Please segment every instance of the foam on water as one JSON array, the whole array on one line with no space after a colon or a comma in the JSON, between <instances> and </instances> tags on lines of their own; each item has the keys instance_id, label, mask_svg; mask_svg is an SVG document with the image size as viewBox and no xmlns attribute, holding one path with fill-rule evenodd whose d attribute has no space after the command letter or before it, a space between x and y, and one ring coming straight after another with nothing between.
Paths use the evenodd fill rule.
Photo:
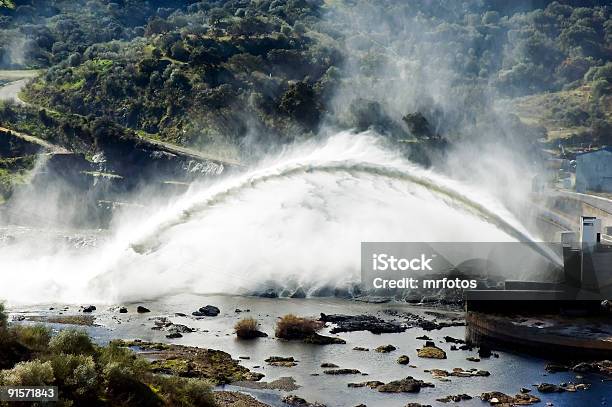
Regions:
<instances>
[{"instance_id":1,"label":"foam on water","mask_svg":"<svg viewBox=\"0 0 612 407\"><path fill-rule=\"evenodd\" d=\"M342 132L321 143L304 145L287 151L252 170L211 184L194 184L186 194L161 207L147 208L145 216L122 217L108 242L95 249L74 253L47 247L33 239L0 249L3 278L0 296L12 303L53 302L97 302L110 303L151 298L182 292L205 293L246 293L265 288L271 282L278 286L289 284L305 286L312 290L325 286L344 286L359 280L360 241L529 241L533 238L502 205L484 193L412 164L384 146L375 134Z\"/></svg>"}]
</instances>

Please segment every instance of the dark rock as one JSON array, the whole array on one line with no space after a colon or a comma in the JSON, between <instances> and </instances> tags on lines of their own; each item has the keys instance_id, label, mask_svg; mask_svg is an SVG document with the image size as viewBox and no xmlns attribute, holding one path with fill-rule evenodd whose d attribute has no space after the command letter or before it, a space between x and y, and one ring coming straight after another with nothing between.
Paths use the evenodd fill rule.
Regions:
<instances>
[{"instance_id":1,"label":"dark rock","mask_svg":"<svg viewBox=\"0 0 612 407\"><path fill-rule=\"evenodd\" d=\"M411 393L415 393L420 392L420 389L424 387L434 387L434 385L420 380L415 379L410 376L403 379L390 382L381 386L377 387L378 392L393 393L402 393L406 392Z\"/></svg>"},{"instance_id":2,"label":"dark rock","mask_svg":"<svg viewBox=\"0 0 612 407\"><path fill-rule=\"evenodd\" d=\"M449 343L460 344L464 344L465 342L464 340L451 337L452 336L445 336L444 338L445 342Z\"/></svg>"},{"instance_id":3,"label":"dark rock","mask_svg":"<svg viewBox=\"0 0 612 407\"><path fill-rule=\"evenodd\" d=\"M125 307L120 307L119 309L119 313L127 313L128 311L129 310Z\"/></svg>"},{"instance_id":4,"label":"dark rock","mask_svg":"<svg viewBox=\"0 0 612 407\"><path fill-rule=\"evenodd\" d=\"M380 381L367 381L369 382L353 383L348 383L347 387L353 388L368 387L372 389L375 389L380 386L384 385L384 383Z\"/></svg>"},{"instance_id":5,"label":"dark rock","mask_svg":"<svg viewBox=\"0 0 612 407\"><path fill-rule=\"evenodd\" d=\"M167 329L168 332L187 333L195 332L194 331L194 329L182 324L171 324Z\"/></svg>"},{"instance_id":6,"label":"dark rock","mask_svg":"<svg viewBox=\"0 0 612 407\"><path fill-rule=\"evenodd\" d=\"M480 349L479 347L478 355L482 358L488 358L492 356L492 354L491 350L488 346L484 345L481 345Z\"/></svg>"},{"instance_id":7,"label":"dark rock","mask_svg":"<svg viewBox=\"0 0 612 407\"><path fill-rule=\"evenodd\" d=\"M241 339L249 340L259 338L269 337L267 336L269 335L264 332L257 330L249 330L245 332L240 334L237 333L237 337Z\"/></svg>"},{"instance_id":8,"label":"dark rock","mask_svg":"<svg viewBox=\"0 0 612 407\"><path fill-rule=\"evenodd\" d=\"M333 363L323 363L319 366L322 368L338 368L339 366Z\"/></svg>"},{"instance_id":9,"label":"dark rock","mask_svg":"<svg viewBox=\"0 0 612 407\"><path fill-rule=\"evenodd\" d=\"M306 343L319 345L340 344L346 344L346 340L336 337L325 336L316 333L309 336L304 339L305 344Z\"/></svg>"},{"instance_id":10,"label":"dark rock","mask_svg":"<svg viewBox=\"0 0 612 407\"><path fill-rule=\"evenodd\" d=\"M149 313L150 311L149 309L143 306L138 306L137 309L137 313Z\"/></svg>"},{"instance_id":11,"label":"dark rock","mask_svg":"<svg viewBox=\"0 0 612 407\"><path fill-rule=\"evenodd\" d=\"M397 360L397 363L402 365L406 365L409 364L409 356L405 355L401 355Z\"/></svg>"},{"instance_id":12,"label":"dark rock","mask_svg":"<svg viewBox=\"0 0 612 407\"><path fill-rule=\"evenodd\" d=\"M361 374L360 370L355 369L341 368L339 369L334 369L324 370L323 374L334 375L342 375L357 374Z\"/></svg>"},{"instance_id":13,"label":"dark rock","mask_svg":"<svg viewBox=\"0 0 612 407\"><path fill-rule=\"evenodd\" d=\"M398 333L403 332L408 328L396 322L386 321L371 315L358 315L354 316L338 314L332 315L328 315L321 313L320 321L333 323L338 326L329 331L333 334L341 332L369 331L375 334L388 333Z\"/></svg>"},{"instance_id":14,"label":"dark rock","mask_svg":"<svg viewBox=\"0 0 612 407\"><path fill-rule=\"evenodd\" d=\"M467 357L466 359L467 361L476 362L480 362L481 360L481 359L474 357Z\"/></svg>"},{"instance_id":15,"label":"dark rock","mask_svg":"<svg viewBox=\"0 0 612 407\"><path fill-rule=\"evenodd\" d=\"M542 393L549 393L564 392L565 390L564 388L553 384L546 383L542 383L537 386L537 390Z\"/></svg>"},{"instance_id":16,"label":"dark rock","mask_svg":"<svg viewBox=\"0 0 612 407\"><path fill-rule=\"evenodd\" d=\"M362 347L356 346L358 347L354 347L353 350L360 351L369 351L369 349L364 347Z\"/></svg>"},{"instance_id":17,"label":"dark rock","mask_svg":"<svg viewBox=\"0 0 612 407\"><path fill-rule=\"evenodd\" d=\"M198 309L198 311L193 312L192 315L195 316L199 317L206 316L213 317L217 316L220 312L219 308L211 305L207 305L204 307L202 307Z\"/></svg>"},{"instance_id":18,"label":"dark rock","mask_svg":"<svg viewBox=\"0 0 612 407\"><path fill-rule=\"evenodd\" d=\"M326 407L324 406L326 405L315 402L316 403L311 403L302 398L299 397L294 395L289 395L284 397L283 396L282 402L291 406L298 407Z\"/></svg>"},{"instance_id":19,"label":"dark rock","mask_svg":"<svg viewBox=\"0 0 612 407\"><path fill-rule=\"evenodd\" d=\"M181 333L177 332L172 332L168 334L167 333L166 338L172 339L179 338L181 338L183 335Z\"/></svg>"},{"instance_id":20,"label":"dark rock","mask_svg":"<svg viewBox=\"0 0 612 407\"><path fill-rule=\"evenodd\" d=\"M187 315L183 313L177 312L176 314L175 312L175 316L182 317L186 317Z\"/></svg>"},{"instance_id":21,"label":"dark rock","mask_svg":"<svg viewBox=\"0 0 612 407\"><path fill-rule=\"evenodd\" d=\"M406 403L405 407L433 407L430 405L425 405L418 403L412 402L407 404Z\"/></svg>"},{"instance_id":22,"label":"dark rock","mask_svg":"<svg viewBox=\"0 0 612 407\"><path fill-rule=\"evenodd\" d=\"M526 394L531 392L531 389L525 388L521 388L520 391L521 393Z\"/></svg>"},{"instance_id":23,"label":"dark rock","mask_svg":"<svg viewBox=\"0 0 612 407\"><path fill-rule=\"evenodd\" d=\"M241 309L237 308L235 309L235 313L240 313L243 311Z\"/></svg>"},{"instance_id":24,"label":"dark rock","mask_svg":"<svg viewBox=\"0 0 612 407\"><path fill-rule=\"evenodd\" d=\"M86 313L90 313L96 310L96 307L92 305L89 306L85 307L84 307L82 311L82 312Z\"/></svg>"},{"instance_id":25,"label":"dark rock","mask_svg":"<svg viewBox=\"0 0 612 407\"><path fill-rule=\"evenodd\" d=\"M421 335L423 336L416 337L416 339L421 340L431 341L433 339L431 338L426 335Z\"/></svg>"}]
</instances>

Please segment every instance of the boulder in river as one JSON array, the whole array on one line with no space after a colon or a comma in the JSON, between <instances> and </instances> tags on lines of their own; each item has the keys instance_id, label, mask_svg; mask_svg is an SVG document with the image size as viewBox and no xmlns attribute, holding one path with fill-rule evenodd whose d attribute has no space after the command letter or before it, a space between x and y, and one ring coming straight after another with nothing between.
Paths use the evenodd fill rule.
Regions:
<instances>
[{"instance_id":1,"label":"boulder in river","mask_svg":"<svg viewBox=\"0 0 612 407\"><path fill-rule=\"evenodd\" d=\"M193 316L200 317L206 316L213 317L217 316L220 312L220 310L218 307L211 305L207 305L204 307L200 307L197 311L193 312L192 313Z\"/></svg>"},{"instance_id":2,"label":"boulder in river","mask_svg":"<svg viewBox=\"0 0 612 407\"><path fill-rule=\"evenodd\" d=\"M410 360L409 361L409 356L405 355L401 355L397 360L397 363L402 365L406 365L409 364Z\"/></svg>"},{"instance_id":3,"label":"boulder in river","mask_svg":"<svg viewBox=\"0 0 612 407\"><path fill-rule=\"evenodd\" d=\"M394 346L390 344L386 345L382 345L376 348L375 351L375 352L382 353L388 353L396 350L397 348Z\"/></svg>"},{"instance_id":4,"label":"boulder in river","mask_svg":"<svg viewBox=\"0 0 612 407\"><path fill-rule=\"evenodd\" d=\"M432 341L428 341L425 346L417 351L417 356L422 358L445 359L447 358L445 351L437 347Z\"/></svg>"},{"instance_id":5,"label":"boulder in river","mask_svg":"<svg viewBox=\"0 0 612 407\"><path fill-rule=\"evenodd\" d=\"M357 374L361 374L361 372L356 369L341 368L337 369L334 369L324 370L323 374L332 375L342 375Z\"/></svg>"},{"instance_id":6,"label":"boulder in river","mask_svg":"<svg viewBox=\"0 0 612 407\"><path fill-rule=\"evenodd\" d=\"M304 339L305 344L306 343L319 345L340 344L346 344L346 341L344 339L336 337L326 336L315 333L315 334L309 336Z\"/></svg>"},{"instance_id":7,"label":"boulder in river","mask_svg":"<svg viewBox=\"0 0 612 407\"><path fill-rule=\"evenodd\" d=\"M333 323L338 326L329 331L333 334L342 332L369 331L374 334L389 333L397 333L404 332L407 328L407 327L397 322L391 321L386 321L372 315L355 315L355 316L339 314L328 315L321 312L320 321Z\"/></svg>"},{"instance_id":8,"label":"boulder in river","mask_svg":"<svg viewBox=\"0 0 612 407\"><path fill-rule=\"evenodd\" d=\"M90 313L96 310L96 307L94 305L90 305L88 306L83 308L82 312L86 313Z\"/></svg>"},{"instance_id":9,"label":"boulder in river","mask_svg":"<svg viewBox=\"0 0 612 407\"><path fill-rule=\"evenodd\" d=\"M292 357L271 356L264 360L269 364L273 366L288 367L296 366L297 365L297 361Z\"/></svg>"},{"instance_id":10,"label":"boulder in river","mask_svg":"<svg viewBox=\"0 0 612 407\"><path fill-rule=\"evenodd\" d=\"M143 306L138 306L137 309L137 313L149 313L150 311L149 309Z\"/></svg>"},{"instance_id":11,"label":"boulder in river","mask_svg":"<svg viewBox=\"0 0 612 407\"><path fill-rule=\"evenodd\" d=\"M392 381L376 388L379 392L392 393L416 393L420 392L421 388L426 387L434 387L434 385L420 380L415 379L410 376L403 379L394 381Z\"/></svg>"},{"instance_id":12,"label":"boulder in river","mask_svg":"<svg viewBox=\"0 0 612 407\"><path fill-rule=\"evenodd\" d=\"M529 405L539 403L541 400L537 397L530 394L518 394L514 396L507 395L503 393L495 391L493 392L488 392L482 393L480 397L482 401L489 402L490 405Z\"/></svg>"}]
</instances>

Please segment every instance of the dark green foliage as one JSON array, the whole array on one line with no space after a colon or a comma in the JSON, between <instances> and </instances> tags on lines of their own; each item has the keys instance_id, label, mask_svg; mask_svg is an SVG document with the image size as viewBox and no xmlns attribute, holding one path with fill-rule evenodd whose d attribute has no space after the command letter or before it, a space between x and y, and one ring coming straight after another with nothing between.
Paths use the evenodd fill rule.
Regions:
<instances>
[{"instance_id":1,"label":"dark green foliage","mask_svg":"<svg viewBox=\"0 0 612 407\"><path fill-rule=\"evenodd\" d=\"M74 330L63 330L49 341L49 348L51 352L61 354L84 355L93 355L96 351L95 347L88 335L84 331Z\"/></svg>"},{"instance_id":2,"label":"dark green foliage","mask_svg":"<svg viewBox=\"0 0 612 407\"><path fill-rule=\"evenodd\" d=\"M43 325L40 324L36 325L29 325L15 326L12 330L18 342L32 351L37 352L42 352L46 350L49 345L49 342L51 338L51 330Z\"/></svg>"},{"instance_id":3,"label":"dark green foliage","mask_svg":"<svg viewBox=\"0 0 612 407\"><path fill-rule=\"evenodd\" d=\"M49 329L42 326L32 326L16 325L10 328L3 324L0 328L0 385L25 386L36 386L51 385L59 387L59 405L116 406L215 406L210 384L200 380L153 376L148 362L134 354L131 350L113 343L106 347L96 348L85 333L71 330L61 332L52 338L48 347L50 333ZM0 309L0 316L4 315Z\"/></svg>"},{"instance_id":4,"label":"dark green foliage","mask_svg":"<svg viewBox=\"0 0 612 407\"><path fill-rule=\"evenodd\" d=\"M4 304L0 302L0 330L2 330L6 329L8 317L4 311Z\"/></svg>"}]
</instances>

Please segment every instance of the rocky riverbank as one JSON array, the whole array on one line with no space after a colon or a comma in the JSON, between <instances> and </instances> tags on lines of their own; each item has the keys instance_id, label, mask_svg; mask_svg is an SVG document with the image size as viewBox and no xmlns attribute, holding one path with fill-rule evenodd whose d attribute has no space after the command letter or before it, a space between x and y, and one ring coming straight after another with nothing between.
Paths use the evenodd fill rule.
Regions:
<instances>
[{"instance_id":1,"label":"rocky riverbank","mask_svg":"<svg viewBox=\"0 0 612 407\"><path fill-rule=\"evenodd\" d=\"M65 329L85 318L88 322L78 326L102 343L109 341L131 350L147 360L150 373L205 380L217 385L215 396L221 406L308 406L398 406L399 394L406 394L414 405L433 405L447 401L469 406L476 400L514 400L522 402L538 399L556 406L572 406L576 401L587 402L604 397L611 383L602 381L609 362L546 366L547 362L464 342L464 329L458 313L410 307L400 304L366 304L343 300L272 299L241 297L216 297L180 296L163 301L138 304L96 305L95 310L88 306L52 306L27 310L16 310L10 315L16 323L30 325L41 321L54 329ZM329 338L346 321L364 324L363 329L343 332L340 338L347 343L317 344L299 339L288 340L276 337L280 310L295 313L305 320L311 320L321 327L317 334ZM268 336L238 339L234 329L238 322L249 318L256 320L254 328ZM366 328L385 326L402 326L401 332L373 333ZM207 310L205 316L190 315L201 309ZM519 376L507 369L510 364L520 371ZM421 321L419 326L408 324L410 320ZM430 326L440 326L440 329L427 330ZM145 308L150 312L137 312Z\"/></svg>"}]
</instances>

